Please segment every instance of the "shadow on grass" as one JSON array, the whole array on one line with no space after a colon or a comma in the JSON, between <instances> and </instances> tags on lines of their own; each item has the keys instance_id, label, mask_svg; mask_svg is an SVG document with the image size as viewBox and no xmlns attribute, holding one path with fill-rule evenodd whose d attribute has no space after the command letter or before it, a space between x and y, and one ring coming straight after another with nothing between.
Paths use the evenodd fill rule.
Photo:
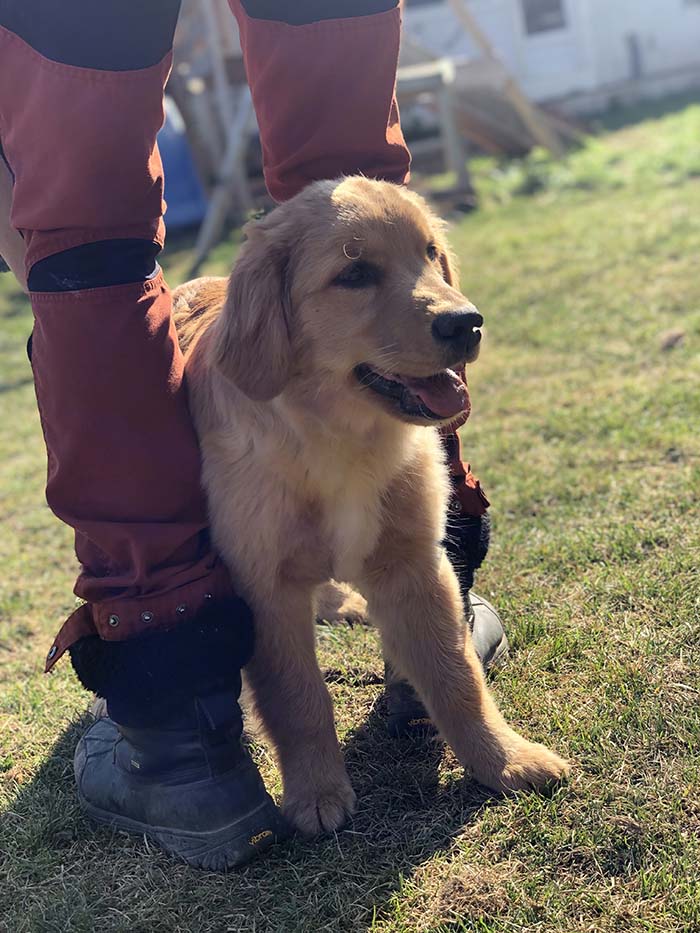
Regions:
<instances>
[{"instance_id":1,"label":"shadow on grass","mask_svg":"<svg viewBox=\"0 0 700 933\"><path fill-rule=\"evenodd\" d=\"M393 893L417 868L439 852L449 850L454 839L490 801L486 792L459 779L442 786L437 773L444 749L436 741L412 739L396 743L386 736L380 699L364 724L348 736L343 753L358 797L358 811L351 825L335 835L312 841L291 839L244 869L226 876L201 873L171 860L139 839L93 826L79 811L73 784L72 757L77 740L92 719L87 715L64 730L33 780L21 790L0 821L0 880L10 893L4 900L4 914L14 931L63 930L198 931L234 930L283 932L368 931L387 908Z\"/></svg>"},{"instance_id":2,"label":"shadow on grass","mask_svg":"<svg viewBox=\"0 0 700 933\"><path fill-rule=\"evenodd\" d=\"M590 118L588 122L592 129L599 134L618 130L648 120L659 119L665 116L681 111L692 105L700 104L700 91L696 89L687 92L669 95L657 99L642 101L636 104L612 103L610 107L602 113Z\"/></svg>"}]
</instances>

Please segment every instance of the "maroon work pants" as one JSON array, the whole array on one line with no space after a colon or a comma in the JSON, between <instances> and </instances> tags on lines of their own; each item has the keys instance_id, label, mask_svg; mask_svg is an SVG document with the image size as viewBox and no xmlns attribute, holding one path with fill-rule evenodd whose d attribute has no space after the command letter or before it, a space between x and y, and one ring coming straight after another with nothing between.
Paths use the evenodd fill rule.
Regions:
<instances>
[{"instance_id":1,"label":"maroon work pants","mask_svg":"<svg viewBox=\"0 0 700 933\"><path fill-rule=\"evenodd\" d=\"M206 599L224 599L231 593L231 580L209 541L197 443L188 412L182 360L172 321L170 294L154 257L163 243L163 173L155 138L163 119L163 89L168 75L179 0L150 0L146 5L110 0L0 0L0 147L14 178L12 222L27 242L26 268L34 317L32 365L48 457L47 501L57 516L73 528L81 570L74 592L86 601L65 623L49 653L49 668L75 639L96 632L104 639L127 639L195 617ZM275 200L287 200L312 180L357 172L402 183L408 178L409 156L401 132L394 94L401 12L396 8L299 24L249 15L252 4L229 0L239 24L245 63L261 134L267 186ZM480 515L487 504L475 480L462 469L454 439L449 446L453 477L464 512Z\"/></svg>"}]
</instances>

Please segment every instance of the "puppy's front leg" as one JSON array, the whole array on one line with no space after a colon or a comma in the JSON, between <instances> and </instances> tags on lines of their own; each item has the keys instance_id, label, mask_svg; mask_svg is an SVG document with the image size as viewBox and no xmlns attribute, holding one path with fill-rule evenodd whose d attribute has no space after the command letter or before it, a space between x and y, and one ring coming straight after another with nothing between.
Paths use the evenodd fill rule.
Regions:
<instances>
[{"instance_id":1,"label":"puppy's front leg","mask_svg":"<svg viewBox=\"0 0 700 933\"><path fill-rule=\"evenodd\" d=\"M354 809L355 797L342 758L334 726L332 703L316 659L314 622L311 591L283 585L270 599L251 600L256 622L256 641L254 657L245 670L252 689L257 709L274 744L284 786L282 810L289 820L302 834L311 835L340 828Z\"/></svg>"},{"instance_id":2,"label":"puppy's front leg","mask_svg":"<svg viewBox=\"0 0 700 933\"><path fill-rule=\"evenodd\" d=\"M565 776L569 770L566 762L542 745L527 741L508 726L487 689L480 663L465 629L462 618L462 604L456 577L444 553L433 548L421 561L408 556L371 567L361 587L368 600L370 617L380 628L385 649L392 663L415 687L443 736L452 747L460 761L481 783L500 791L540 786Z\"/></svg>"}]
</instances>

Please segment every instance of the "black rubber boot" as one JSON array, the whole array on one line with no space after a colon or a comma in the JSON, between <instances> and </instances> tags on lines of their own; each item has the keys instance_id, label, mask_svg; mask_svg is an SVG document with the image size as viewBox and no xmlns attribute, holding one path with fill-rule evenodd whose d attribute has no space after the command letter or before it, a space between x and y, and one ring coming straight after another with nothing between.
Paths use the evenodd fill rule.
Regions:
<instances>
[{"instance_id":1,"label":"black rubber boot","mask_svg":"<svg viewBox=\"0 0 700 933\"><path fill-rule=\"evenodd\" d=\"M200 869L223 872L243 864L284 836L283 821L252 760L241 745L242 718L234 696L225 694L195 700L192 715L151 728L131 728L120 726L107 717L97 720L80 740L75 753L75 775L81 806L90 817L112 827L149 838L169 853Z\"/></svg>"},{"instance_id":2,"label":"black rubber boot","mask_svg":"<svg viewBox=\"0 0 700 933\"><path fill-rule=\"evenodd\" d=\"M509 648L508 640L501 620L495 608L489 601L473 592L466 595L470 608L469 624L471 631L472 642L486 672L505 661Z\"/></svg>"},{"instance_id":3,"label":"black rubber boot","mask_svg":"<svg viewBox=\"0 0 700 933\"><path fill-rule=\"evenodd\" d=\"M75 751L75 774L80 802L87 814L101 823L149 838L170 854L198 868L224 872L244 863L284 835L284 822L241 741L243 722L238 700L241 688L241 669L253 652L252 616L245 603L235 598L222 604L211 604L190 621L168 631L119 642L106 642L93 635L79 640L70 648L73 666L84 686L106 699L107 715L90 726Z\"/></svg>"},{"instance_id":4,"label":"black rubber boot","mask_svg":"<svg viewBox=\"0 0 700 933\"><path fill-rule=\"evenodd\" d=\"M385 661L385 693L387 709L387 731L394 737L431 734L437 731L422 703L411 685L396 674L389 663ZM464 602L474 647L486 672L505 659L509 648L507 637L500 619L495 609L487 600L472 593L467 593Z\"/></svg>"}]
</instances>

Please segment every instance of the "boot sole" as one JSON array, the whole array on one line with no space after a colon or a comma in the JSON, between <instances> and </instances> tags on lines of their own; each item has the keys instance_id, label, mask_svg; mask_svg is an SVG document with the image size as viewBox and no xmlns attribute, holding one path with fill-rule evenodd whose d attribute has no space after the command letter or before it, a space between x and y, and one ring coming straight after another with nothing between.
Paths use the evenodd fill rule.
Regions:
<instances>
[{"instance_id":1,"label":"boot sole","mask_svg":"<svg viewBox=\"0 0 700 933\"><path fill-rule=\"evenodd\" d=\"M79 794L79 802L86 815L100 823L136 835L144 836L158 845L167 853L175 856L193 867L207 871L224 872L242 866L286 836L286 832L276 812L270 813L272 804L265 802L230 824L218 830L199 833L173 830L172 828L154 826L100 809L92 804Z\"/></svg>"}]
</instances>

